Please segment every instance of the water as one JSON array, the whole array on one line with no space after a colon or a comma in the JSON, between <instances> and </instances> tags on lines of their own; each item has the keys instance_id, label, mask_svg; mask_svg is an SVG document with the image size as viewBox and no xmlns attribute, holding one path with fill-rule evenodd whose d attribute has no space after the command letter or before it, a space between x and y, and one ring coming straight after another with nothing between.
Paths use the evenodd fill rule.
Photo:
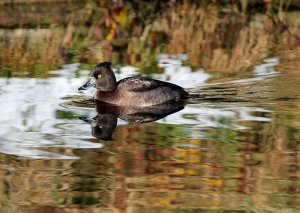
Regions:
<instances>
[{"instance_id":1,"label":"water","mask_svg":"<svg viewBox=\"0 0 300 213\"><path fill-rule=\"evenodd\" d=\"M278 212L293 213L300 212L300 77L299 73L300 35L299 3L295 1L258 1L226 4L190 1L143 1L136 5L134 1L58 1L43 3L20 4L16 1L5 0L5 4L0 5L0 207L0 213L14 213L125 212L129 213L186 212L248 212ZM87 79L91 67L102 61L112 61L117 80L131 76L146 76L174 83L184 87L192 95L185 103L139 108L114 107L92 101L93 89L82 92L76 91Z\"/></svg>"},{"instance_id":2,"label":"water","mask_svg":"<svg viewBox=\"0 0 300 213\"><path fill-rule=\"evenodd\" d=\"M164 69L163 74L156 74L155 78L166 80L188 87L192 97L179 111L169 115L163 114L150 117L140 116L138 120L131 116L131 112L113 115L102 107L95 108L95 103L90 100L91 90L88 94L78 93L77 89L88 76L89 71L80 69L78 64L69 64L58 70L50 71L51 78L1 78L0 96L1 108L0 128L1 188L2 194L0 204L3 212L62 212L66 211L109 212L274 212L282 211L291 212L299 211L299 102L299 76L275 71L274 67L281 61L277 58L268 58L246 75L217 78L203 70L193 70L189 67L182 65L183 59L169 60L158 57L156 63ZM116 71L118 79L138 74L138 69L128 66ZM161 115L161 120L144 123L138 122L158 119ZM105 138L99 139L103 135L100 129L105 130Z\"/></svg>"}]
</instances>

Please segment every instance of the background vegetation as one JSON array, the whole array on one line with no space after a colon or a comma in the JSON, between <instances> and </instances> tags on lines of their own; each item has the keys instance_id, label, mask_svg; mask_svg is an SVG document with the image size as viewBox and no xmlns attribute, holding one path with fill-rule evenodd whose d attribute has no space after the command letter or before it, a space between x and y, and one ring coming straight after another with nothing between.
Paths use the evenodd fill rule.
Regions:
<instances>
[{"instance_id":1,"label":"background vegetation","mask_svg":"<svg viewBox=\"0 0 300 213\"><path fill-rule=\"evenodd\" d=\"M33 72L47 70L59 67L63 64L79 62L84 64L93 65L98 62L110 60L115 64L132 64L142 67L147 71L154 64L156 53L167 53L171 54L184 53L188 54L190 66L201 67L207 70L228 71L235 71L246 70L272 54L282 57L281 70L291 70L299 65L297 58L299 58L300 34L299 28L300 22L298 10L300 5L300 1L284 1L280 0L250 1L245 0L235 1L192 1L123 1L119 0L111 1L97 1L55 0L41 1L37 0L29 1L14 1L2 0L0 6L0 69L10 71L28 71Z\"/></svg>"}]
</instances>

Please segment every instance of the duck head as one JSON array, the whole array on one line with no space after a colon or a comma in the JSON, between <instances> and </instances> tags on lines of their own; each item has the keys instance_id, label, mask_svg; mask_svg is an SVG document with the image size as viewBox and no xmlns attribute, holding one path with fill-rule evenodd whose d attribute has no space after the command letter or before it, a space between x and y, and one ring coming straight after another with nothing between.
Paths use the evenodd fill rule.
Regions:
<instances>
[{"instance_id":1,"label":"duck head","mask_svg":"<svg viewBox=\"0 0 300 213\"><path fill-rule=\"evenodd\" d=\"M111 68L111 63L109 62L102 62L104 63L100 63L94 67L87 82L82 86L78 88L79 91L84 90L92 86L96 87L98 90L103 91L111 91L115 89L116 87L116 79L114 74Z\"/></svg>"}]
</instances>

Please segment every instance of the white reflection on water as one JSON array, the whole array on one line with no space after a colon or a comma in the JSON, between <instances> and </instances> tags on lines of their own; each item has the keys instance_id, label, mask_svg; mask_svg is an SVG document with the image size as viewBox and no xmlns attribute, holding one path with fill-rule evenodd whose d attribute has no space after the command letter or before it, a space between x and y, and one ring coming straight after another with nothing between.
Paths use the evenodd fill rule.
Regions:
<instances>
[{"instance_id":1,"label":"white reflection on water","mask_svg":"<svg viewBox=\"0 0 300 213\"><path fill-rule=\"evenodd\" d=\"M53 153L39 150L34 149L30 149L29 150L28 145L21 145L16 142L12 141L6 141L6 143L0 143L0 149L1 153L12 155L16 155L20 157L30 158L37 159L63 159L67 160L74 159L78 159L78 157L74 156L70 156L58 154ZM5 140L2 141L5 142Z\"/></svg>"},{"instance_id":2,"label":"white reflection on water","mask_svg":"<svg viewBox=\"0 0 300 213\"><path fill-rule=\"evenodd\" d=\"M245 129L249 128L247 126L237 125L236 122L241 121L247 121L268 122L273 121L269 118L252 115L258 112L272 112L263 108L251 107L239 107L235 106L229 107L228 106L220 107L216 105L210 105L206 106L200 105L187 105L183 110L177 113L169 115L169 116L157 122L172 124L183 124L192 125L195 127L205 128L209 127L220 128L228 128L236 130ZM231 121L230 123L225 123L219 122L225 119Z\"/></svg>"},{"instance_id":3,"label":"white reflection on water","mask_svg":"<svg viewBox=\"0 0 300 213\"><path fill-rule=\"evenodd\" d=\"M157 59L158 67L164 68L164 73L162 74L157 74L153 77L161 80L168 81L172 83L177 84L185 88L191 88L203 85L210 77L211 76L207 73L203 71L205 70L200 69L193 71L192 71L191 67L187 66L183 66L182 64L186 59L187 61L187 55L185 54L180 54L172 56L169 56L165 54L161 54L157 56Z\"/></svg>"},{"instance_id":4,"label":"white reflection on water","mask_svg":"<svg viewBox=\"0 0 300 213\"><path fill-rule=\"evenodd\" d=\"M276 76L277 74L278 76L278 72L275 71L274 67L279 64L279 58L268 58L270 59L265 59L263 64L255 66L252 72L254 75L254 77L249 78L230 81L227 83L245 84L254 83L252 82L259 81L264 80L264 79Z\"/></svg>"},{"instance_id":5,"label":"white reflection on water","mask_svg":"<svg viewBox=\"0 0 300 213\"><path fill-rule=\"evenodd\" d=\"M89 128L81 123L75 116L72 120L57 117L57 110L65 110L58 104L62 102L61 97L75 93L77 89L78 85L82 83L82 79L75 77L75 71L79 65L66 65L61 70L53 72L61 73L63 76L46 79L14 78L7 79L5 78L0 78L1 89L3 92L0 96L1 107L0 112L0 152L24 157L37 158L47 158L74 159L74 156L69 156L38 150L36 148L58 147L69 148L97 148L102 147L102 144L93 143L81 140L89 136Z\"/></svg>"},{"instance_id":6,"label":"white reflection on water","mask_svg":"<svg viewBox=\"0 0 300 213\"><path fill-rule=\"evenodd\" d=\"M44 158L73 159L77 157L58 154L40 149L57 147L60 148L102 148L102 144L87 141L91 138L91 132L90 127L77 118L80 116L85 116L92 117L96 115L95 109L75 108L65 108L59 105L65 101L62 98L67 96L84 95L76 90L84 81L91 71L83 70L78 71L79 64L65 65L62 69L51 71L52 74L56 74L59 76L46 79L20 78L0 78L0 100L1 104L0 113L0 152L21 157L34 158ZM189 124L196 128L219 128L242 129L248 128L246 126L242 126L239 121L271 122L270 118L259 116L259 112L270 112L263 108L243 106L241 102L237 105L210 103L206 103L202 103L187 105L184 110L171 115L157 122L168 124ZM187 88L205 85L210 76L205 71L201 70L192 71L190 67L181 65L186 59L186 55L183 54L175 56L161 55L158 58L158 65L164 69L164 74L155 74L154 78L164 80L175 83ZM224 83L247 83L276 75L276 73L273 68L278 63L278 59L267 59L264 64L255 67L253 71L253 78L245 79L241 79ZM138 68L127 66L116 70L116 76L118 80L137 74ZM60 113L71 113L67 116L60 116ZM123 125L127 122L120 121L118 125ZM224 119L231 122L222 122Z\"/></svg>"}]
</instances>

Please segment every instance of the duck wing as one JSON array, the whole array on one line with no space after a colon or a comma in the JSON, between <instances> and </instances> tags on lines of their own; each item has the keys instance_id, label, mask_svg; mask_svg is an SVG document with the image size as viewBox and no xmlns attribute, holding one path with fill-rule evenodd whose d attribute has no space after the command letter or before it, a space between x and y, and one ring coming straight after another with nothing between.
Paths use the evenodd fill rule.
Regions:
<instances>
[{"instance_id":1,"label":"duck wing","mask_svg":"<svg viewBox=\"0 0 300 213\"><path fill-rule=\"evenodd\" d=\"M148 79L149 78L133 77L129 77L131 78L126 78L119 81L119 87L124 87L124 90L128 91L137 92L143 92L147 91L152 90L159 87L165 85L162 83L166 83L167 82L162 82L158 80Z\"/></svg>"}]
</instances>

